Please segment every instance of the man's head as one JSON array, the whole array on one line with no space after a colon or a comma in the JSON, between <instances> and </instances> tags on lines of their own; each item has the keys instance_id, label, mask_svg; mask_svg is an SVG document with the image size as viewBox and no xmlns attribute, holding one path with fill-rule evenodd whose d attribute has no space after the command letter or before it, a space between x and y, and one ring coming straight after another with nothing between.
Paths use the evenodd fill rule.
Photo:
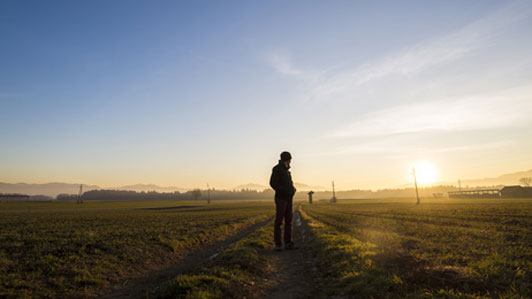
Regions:
<instances>
[{"instance_id":1,"label":"man's head","mask_svg":"<svg viewBox=\"0 0 532 299\"><path fill-rule=\"evenodd\" d=\"M286 151L283 151L280 156L281 160L287 167L287 169L290 165L290 164L292 157L290 153Z\"/></svg>"}]
</instances>

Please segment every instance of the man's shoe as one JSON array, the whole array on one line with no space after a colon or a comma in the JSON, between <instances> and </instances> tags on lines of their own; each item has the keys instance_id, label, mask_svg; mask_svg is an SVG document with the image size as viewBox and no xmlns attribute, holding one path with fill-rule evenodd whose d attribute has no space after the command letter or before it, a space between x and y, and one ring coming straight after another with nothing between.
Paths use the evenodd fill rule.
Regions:
<instances>
[{"instance_id":1,"label":"man's shoe","mask_svg":"<svg viewBox=\"0 0 532 299\"><path fill-rule=\"evenodd\" d=\"M283 249L281 245L276 245L274 248L275 251L282 251Z\"/></svg>"},{"instance_id":2,"label":"man's shoe","mask_svg":"<svg viewBox=\"0 0 532 299\"><path fill-rule=\"evenodd\" d=\"M290 242L286 244L285 247L286 249L290 250L297 249L295 246L294 242Z\"/></svg>"}]
</instances>

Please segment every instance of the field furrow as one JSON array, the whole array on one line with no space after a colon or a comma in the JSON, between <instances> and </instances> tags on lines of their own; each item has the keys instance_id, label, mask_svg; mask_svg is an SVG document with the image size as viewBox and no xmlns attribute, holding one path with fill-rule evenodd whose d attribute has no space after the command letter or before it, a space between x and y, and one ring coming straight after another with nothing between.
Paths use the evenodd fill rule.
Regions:
<instances>
[{"instance_id":1,"label":"field furrow","mask_svg":"<svg viewBox=\"0 0 532 299\"><path fill-rule=\"evenodd\" d=\"M530 296L532 291L532 236L529 226L523 224L528 223L532 210L529 203L524 205L522 201L514 202L491 203L482 205L473 202L468 205L461 202L456 204L450 203L446 206L426 204L416 207L409 203L379 206L364 204L354 204L348 201L344 204L325 204L303 205L306 218L320 227L317 234L334 235L331 240L356 244L367 244L366 263L373 265L367 269L368 273L381 273L385 282L388 277L396 277L397 284L390 280L390 290L395 294L418 296L426 290L431 294L468 294L472 296ZM345 253L336 253L340 258L329 262L345 264L352 250L348 245ZM512 219L507 216L510 208L513 212ZM483 208L495 213L482 213ZM516 210L521 211L521 215L515 215ZM521 209L515 209L515 205L520 205ZM354 287L351 283L343 287ZM357 275L364 275L357 269ZM476 215L471 219L472 210ZM348 267L341 271L350 271ZM499 216L499 222L494 221Z\"/></svg>"},{"instance_id":2,"label":"field furrow","mask_svg":"<svg viewBox=\"0 0 532 299\"><path fill-rule=\"evenodd\" d=\"M185 209L111 209L107 210L27 213L12 212L2 214L0 221L2 232L0 236L0 297L75 297L96 295L100 289L114 286L162 268L178 261L191 252L224 239L247 227L264 220L273 214L272 204L245 203L243 204L216 204Z\"/></svg>"}]
</instances>

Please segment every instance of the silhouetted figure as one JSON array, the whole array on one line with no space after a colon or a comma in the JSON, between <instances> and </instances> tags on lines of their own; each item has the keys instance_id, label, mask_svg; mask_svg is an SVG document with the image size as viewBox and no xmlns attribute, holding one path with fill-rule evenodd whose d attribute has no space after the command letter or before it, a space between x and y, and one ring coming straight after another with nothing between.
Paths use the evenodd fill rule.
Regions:
<instances>
[{"instance_id":1,"label":"silhouetted figure","mask_svg":"<svg viewBox=\"0 0 532 299\"><path fill-rule=\"evenodd\" d=\"M281 158L276 166L272 170L272 174L270 180L270 185L275 191L276 216L274 224L274 232L275 250L282 250L281 235L281 227L284 218L284 243L286 249L294 249L294 244L292 240L292 227L293 205L293 197L296 191L289 170L292 157L290 153L285 151L281 153Z\"/></svg>"},{"instance_id":2,"label":"silhouetted figure","mask_svg":"<svg viewBox=\"0 0 532 299\"><path fill-rule=\"evenodd\" d=\"M312 204L312 197L314 193L315 192L312 191L308 192L309 200L309 204Z\"/></svg>"}]
</instances>

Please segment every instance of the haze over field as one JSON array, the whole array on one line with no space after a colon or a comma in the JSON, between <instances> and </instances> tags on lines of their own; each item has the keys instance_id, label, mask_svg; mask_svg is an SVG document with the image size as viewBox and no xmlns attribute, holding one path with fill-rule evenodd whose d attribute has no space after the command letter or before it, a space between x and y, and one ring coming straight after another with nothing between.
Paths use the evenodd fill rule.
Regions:
<instances>
[{"instance_id":1,"label":"haze over field","mask_svg":"<svg viewBox=\"0 0 532 299\"><path fill-rule=\"evenodd\" d=\"M59 183L34 184L18 183L12 184L0 182L0 193L9 194L14 193L32 195L41 195L55 197L60 194L77 194L79 191L79 184ZM520 179L526 177L532 177L532 168L531 170L501 175L496 177L488 178L466 179L461 181L461 186L465 188L469 187L472 188L519 184ZM161 193L186 192L192 190L173 186L160 186L153 184L136 184L134 185L118 186L105 188L106 189L143 192L149 192L153 191ZM412 188L412 183L396 186L391 186L379 194L378 189L375 197L390 197L391 189L398 191L395 196L400 197L404 196L406 192L401 192L401 189ZM265 185L253 183L249 183L233 187L228 190L238 191L243 190L252 190L260 192L271 188ZM301 183L295 182L294 184L300 194L311 190L316 192L323 191L331 192L331 188L320 186L311 186ZM83 191L97 190L104 189L96 185L83 185ZM439 187L435 186L437 189L427 189L426 193L431 197L433 192L437 191ZM442 185L452 185L456 186L456 182L441 182ZM367 197L368 192L359 192L357 197L363 196ZM351 198L353 193L348 192L341 195ZM368 190L356 190L359 191L370 191ZM406 193L409 197L412 194ZM344 189L343 191L349 191Z\"/></svg>"},{"instance_id":2,"label":"haze over field","mask_svg":"<svg viewBox=\"0 0 532 299\"><path fill-rule=\"evenodd\" d=\"M532 168L532 43L532 1L473 1L343 2L337 1L189 2L91 1L34 2L6 1L0 3L0 113L0 183L81 183L104 188L142 183L186 189L209 186L225 190L248 184L267 185L271 170L281 151L288 150L293 154L292 173L295 181L326 188L334 178L338 189L397 187L410 182L412 166L419 169L421 185L455 182L460 179L489 178Z\"/></svg>"}]
</instances>

